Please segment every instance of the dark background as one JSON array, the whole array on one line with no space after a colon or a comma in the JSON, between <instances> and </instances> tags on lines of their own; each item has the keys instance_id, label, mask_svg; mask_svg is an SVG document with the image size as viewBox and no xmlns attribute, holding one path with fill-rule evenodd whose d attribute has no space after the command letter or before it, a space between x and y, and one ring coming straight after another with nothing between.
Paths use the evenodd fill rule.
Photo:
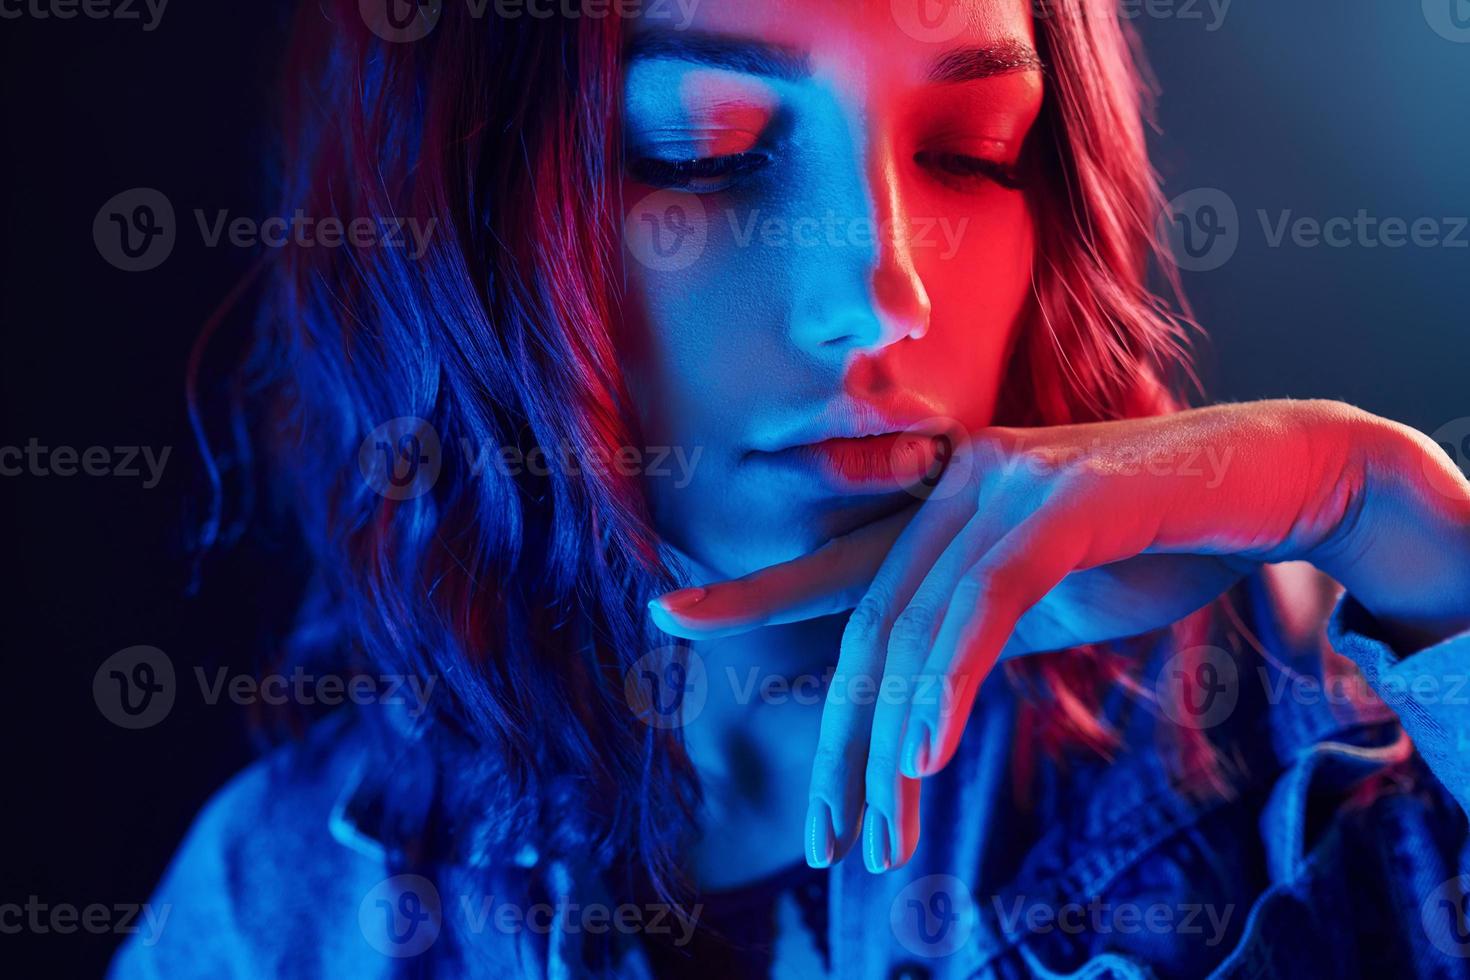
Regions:
<instances>
[{"instance_id":1,"label":"dark background","mask_svg":"<svg viewBox=\"0 0 1470 980\"><path fill-rule=\"evenodd\" d=\"M5 852L0 858L0 904L35 897L48 904L142 903L201 802L252 756L242 708L203 704L190 675L194 666L248 670L288 614L290 572L273 546L254 539L207 564L200 594L190 598L185 544L199 514L200 469L184 410L183 379L189 345L206 319L254 256L229 245L206 248L191 215L195 208L265 217L259 161L269 144L269 106L281 33L280 3L171 4L152 33L136 21L0 19L6 228L0 267L0 445L172 447L163 480L153 490L122 477L0 477L0 548L10 573L3 589ZM1215 344L1204 370L1214 397L1313 396L1341 398L1432 432L1470 416L1470 248L1269 247L1256 211L1314 217L1445 218L1470 215L1470 30L1453 41L1430 27L1434 4L1236 0L1220 24L1206 5L1156 3L1130 5L1165 93L1156 155L1171 196L1205 186L1223 189L1240 211L1238 252L1219 269L1185 275L1186 286ZM92 220L107 199L134 186L159 188L176 208L180 238L169 260L153 271L126 274L105 262L92 241ZM130 732L108 722L92 698L92 676L109 654L142 643L167 651L181 675L179 699L165 721ZM34 934L0 935L0 965L39 953L52 976L96 975L117 941L115 934Z\"/></svg>"}]
</instances>

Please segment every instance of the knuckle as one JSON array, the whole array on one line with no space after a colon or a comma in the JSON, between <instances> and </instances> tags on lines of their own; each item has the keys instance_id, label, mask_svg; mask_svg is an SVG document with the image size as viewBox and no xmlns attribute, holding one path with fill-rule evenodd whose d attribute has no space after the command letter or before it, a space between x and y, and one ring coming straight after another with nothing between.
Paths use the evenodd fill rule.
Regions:
<instances>
[{"instance_id":1,"label":"knuckle","mask_svg":"<svg viewBox=\"0 0 1470 980\"><path fill-rule=\"evenodd\" d=\"M931 637L936 614L933 608L926 604L911 604L895 620L890 636L889 649L892 654L911 652L920 650L927 646Z\"/></svg>"},{"instance_id":2,"label":"knuckle","mask_svg":"<svg viewBox=\"0 0 1470 980\"><path fill-rule=\"evenodd\" d=\"M814 791L841 794L847 785L849 773L852 767L851 751L843 746L825 743L819 746L813 758L813 768L812 785Z\"/></svg>"},{"instance_id":3,"label":"knuckle","mask_svg":"<svg viewBox=\"0 0 1470 980\"><path fill-rule=\"evenodd\" d=\"M884 593L876 589L870 589L854 608L844 630L843 639L844 649L855 645L874 644L881 635L888 617L889 603Z\"/></svg>"},{"instance_id":4,"label":"knuckle","mask_svg":"<svg viewBox=\"0 0 1470 980\"><path fill-rule=\"evenodd\" d=\"M954 601L964 610L985 609L1003 605L1006 595L1003 579L996 570L988 565L978 565L963 575L955 590Z\"/></svg>"}]
</instances>

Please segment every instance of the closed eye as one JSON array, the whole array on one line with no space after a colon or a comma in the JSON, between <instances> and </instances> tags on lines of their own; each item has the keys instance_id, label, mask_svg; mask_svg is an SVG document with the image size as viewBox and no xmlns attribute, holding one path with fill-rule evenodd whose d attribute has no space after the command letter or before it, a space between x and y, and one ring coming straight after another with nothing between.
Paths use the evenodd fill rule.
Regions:
<instances>
[{"instance_id":1,"label":"closed eye","mask_svg":"<svg viewBox=\"0 0 1470 980\"><path fill-rule=\"evenodd\" d=\"M933 174L942 182L959 190L972 190L988 181L1008 189L1019 189L1023 186L1018 167L998 161L965 154L943 151L920 151L913 156L916 163Z\"/></svg>"},{"instance_id":2,"label":"closed eye","mask_svg":"<svg viewBox=\"0 0 1470 980\"><path fill-rule=\"evenodd\" d=\"M636 181L658 188L681 190L699 194L713 193L727 189L742 179L766 166L770 159L767 154L755 150L726 155L673 160L654 157L642 157L629 160L626 166L629 173Z\"/></svg>"}]
</instances>

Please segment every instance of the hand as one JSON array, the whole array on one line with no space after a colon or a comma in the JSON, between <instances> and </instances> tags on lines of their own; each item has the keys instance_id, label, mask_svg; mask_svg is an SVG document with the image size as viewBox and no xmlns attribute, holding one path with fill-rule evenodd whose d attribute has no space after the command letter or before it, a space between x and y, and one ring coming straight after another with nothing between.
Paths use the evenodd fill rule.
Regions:
<instances>
[{"instance_id":1,"label":"hand","mask_svg":"<svg viewBox=\"0 0 1470 980\"><path fill-rule=\"evenodd\" d=\"M939 771L953 755L980 684L999 658L1116 639L1162 627L1203 605L1263 561L1313 560L1373 610L1398 610L1415 629L1456 623L1467 611L1470 577L1470 490L1425 437L1337 402L1279 401L1217 406L1159 417L1037 429L987 428L960 445L929 498L796 559L740 579L708 586L700 600L673 611L655 601L655 622L672 634L698 639L854 609L844 632L832 690L851 690L854 677L883 678L876 705L827 698L810 794L809 859L816 865L841 858L863 827L865 863L875 872L904 863L918 842L918 779ZM1406 548L1428 542L1441 578L1433 588L1405 572Z\"/></svg>"}]
</instances>

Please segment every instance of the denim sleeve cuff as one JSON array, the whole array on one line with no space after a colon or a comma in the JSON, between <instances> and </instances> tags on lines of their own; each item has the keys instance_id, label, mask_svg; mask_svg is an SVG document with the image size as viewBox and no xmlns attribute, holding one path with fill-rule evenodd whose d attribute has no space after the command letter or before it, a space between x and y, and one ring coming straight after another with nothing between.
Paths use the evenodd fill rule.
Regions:
<instances>
[{"instance_id":1,"label":"denim sleeve cuff","mask_svg":"<svg viewBox=\"0 0 1470 980\"><path fill-rule=\"evenodd\" d=\"M1382 629L1371 613L1348 593L1340 597L1327 623L1327 636L1333 648L1356 665L1377 695L1395 711L1422 758L1466 811L1470 814L1470 632L1462 633L1403 657L1381 637Z\"/></svg>"}]
</instances>

